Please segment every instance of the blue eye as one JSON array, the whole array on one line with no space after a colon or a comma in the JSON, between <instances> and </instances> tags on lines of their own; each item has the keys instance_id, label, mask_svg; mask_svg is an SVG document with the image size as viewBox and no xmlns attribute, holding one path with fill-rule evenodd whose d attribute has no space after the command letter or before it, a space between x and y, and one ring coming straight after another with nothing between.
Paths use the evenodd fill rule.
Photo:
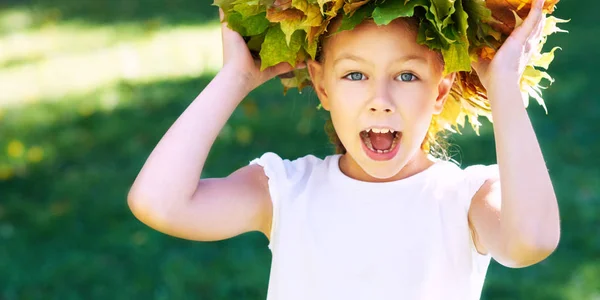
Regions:
<instances>
[{"instance_id":1,"label":"blue eye","mask_svg":"<svg viewBox=\"0 0 600 300\"><path fill-rule=\"evenodd\" d=\"M410 73L401 73L398 78L402 81L406 81L407 82L416 80L417 78L414 74Z\"/></svg>"},{"instance_id":2,"label":"blue eye","mask_svg":"<svg viewBox=\"0 0 600 300\"><path fill-rule=\"evenodd\" d=\"M363 74L359 72L352 72L345 76L344 78L347 79L354 81L364 80L365 78L364 74Z\"/></svg>"}]
</instances>

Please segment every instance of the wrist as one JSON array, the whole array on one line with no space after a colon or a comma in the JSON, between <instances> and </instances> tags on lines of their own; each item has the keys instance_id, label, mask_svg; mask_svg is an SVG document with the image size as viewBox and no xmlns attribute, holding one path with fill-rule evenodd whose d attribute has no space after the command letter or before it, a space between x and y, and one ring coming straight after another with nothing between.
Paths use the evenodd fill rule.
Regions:
<instances>
[{"instance_id":1,"label":"wrist","mask_svg":"<svg viewBox=\"0 0 600 300\"><path fill-rule=\"evenodd\" d=\"M508 106L519 106L524 108L524 94L521 90L519 84L506 84L493 86L488 89L487 92L488 99L493 110L501 106L505 107Z\"/></svg>"},{"instance_id":2,"label":"wrist","mask_svg":"<svg viewBox=\"0 0 600 300\"><path fill-rule=\"evenodd\" d=\"M504 82L506 83L503 83L492 85L491 84L489 88L486 88L487 92L488 98L500 96L504 94L509 94L507 93L513 94L517 92L521 93L520 85L517 83Z\"/></svg>"},{"instance_id":3,"label":"wrist","mask_svg":"<svg viewBox=\"0 0 600 300\"><path fill-rule=\"evenodd\" d=\"M251 79L251 76L238 68L234 65L230 64L225 64L218 73L218 77L219 76L224 79L228 86L232 89L242 92L244 97L257 87L256 86Z\"/></svg>"}]
</instances>

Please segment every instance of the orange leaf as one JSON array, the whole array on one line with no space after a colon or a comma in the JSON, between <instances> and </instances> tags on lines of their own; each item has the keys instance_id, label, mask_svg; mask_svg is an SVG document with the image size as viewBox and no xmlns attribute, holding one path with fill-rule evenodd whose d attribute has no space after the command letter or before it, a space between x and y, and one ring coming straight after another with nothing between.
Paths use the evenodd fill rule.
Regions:
<instances>
[{"instance_id":1,"label":"orange leaf","mask_svg":"<svg viewBox=\"0 0 600 300\"><path fill-rule=\"evenodd\" d=\"M280 10L276 8L269 8L267 11L266 17L270 22L274 22L301 20L305 15L303 12L297 9L293 8L282 10Z\"/></svg>"},{"instance_id":2,"label":"orange leaf","mask_svg":"<svg viewBox=\"0 0 600 300\"><path fill-rule=\"evenodd\" d=\"M308 30L307 37L309 45L310 45L318 39L320 35L324 33L327 29L328 26L330 22L330 20L325 20L321 26L316 26L312 27Z\"/></svg>"},{"instance_id":3,"label":"orange leaf","mask_svg":"<svg viewBox=\"0 0 600 300\"><path fill-rule=\"evenodd\" d=\"M489 47L483 47L480 51L480 55L479 53L480 58L492 60L496 51L493 49Z\"/></svg>"},{"instance_id":4,"label":"orange leaf","mask_svg":"<svg viewBox=\"0 0 600 300\"><path fill-rule=\"evenodd\" d=\"M281 10L285 10L292 7L292 0L275 0L273 4L273 7L278 9Z\"/></svg>"},{"instance_id":5,"label":"orange leaf","mask_svg":"<svg viewBox=\"0 0 600 300\"><path fill-rule=\"evenodd\" d=\"M493 18L497 21L490 24L494 30L501 32L506 35L510 35L516 25L514 12L521 18L525 19L531 9L532 4L534 0L486 0L485 2L487 7L491 10ZM559 0L546 0L545 2L543 11L548 14L554 12L555 7Z\"/></svg>"}]
</instances>

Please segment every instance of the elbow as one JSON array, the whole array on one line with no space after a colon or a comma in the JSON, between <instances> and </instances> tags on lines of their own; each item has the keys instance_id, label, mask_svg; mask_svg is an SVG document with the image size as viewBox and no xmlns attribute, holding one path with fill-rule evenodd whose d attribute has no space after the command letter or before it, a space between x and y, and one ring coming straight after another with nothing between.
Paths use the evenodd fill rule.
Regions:
<instances>
[{"instance_id":1,"label":"elbow","mask_svg":"<svg viewBox=\"0 0 600 300\"><path fill-rule=\"evenodd\" d=\"M147 224L147 222L151 216L155 215L154 210L150 208L149 201L143 199L143 197L137 194L135 194L130 191L127 196L127 204L129 208L132 213L137 219L143 223Z\"/></svg>"},{"instance_id":2,"label":"elbow","mask_svg":"<svg viewBox=\"0 0 600 300\"><path fill-rule=\"evenodd\" d=\"M141 221L140 216L142 216L142 211L146 211L144 201L139 196L134 194L130 191L127 196L127 203L128 207L134 216Z\"/></svg>"},{"instance_id":3,"label":"elbow","mask_svg":"<svg viewBox=\"0 0 600 300\"><path fill-rule=\"evenodd\" d=\"M129 208L132 213L139 221L148 226L159 231L166 226L166 219L165 209L161 207L160 202L152 200L153 199L138 193L134 193L130 191L127 196L127 203Z\"/></svg>"},{"instance_id":4,"label":"elbow","mask_svg":"<svg viewBox=\"0 0 600 300\"><path fill-rule=\"evenodd\" d=\"M502 264L508 267L515 268L524 268L538 263L546 259L555 251L558 246L560 238L560 234L557 230L556 232L550 233L541 238L529 238L511 242L506 244L506 258Z\"/></svg>"}]
</instances>

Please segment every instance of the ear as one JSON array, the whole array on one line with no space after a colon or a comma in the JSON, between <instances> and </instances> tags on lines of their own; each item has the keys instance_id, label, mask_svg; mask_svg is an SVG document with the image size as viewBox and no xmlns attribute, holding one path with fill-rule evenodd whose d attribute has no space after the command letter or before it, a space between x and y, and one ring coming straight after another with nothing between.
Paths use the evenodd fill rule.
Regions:
<instances>
[{"instance_id":1,"label":"ear","mask_svg":"<svg viewBox=\"0 0 600 300\"><path fill-rule=\"evenodd\" d=\"M451 73L443 77L438 85L438 95L435 102L434 107L434 114L438 115L442 112L444 105L454 83L455 79L455 73Z\"/></svg>"},{"instance_id":2,"label":"ear","mask_svg":"<svg viewBox=\"0 0 600 300\"><path fill-rule=\"evenodd\" d=\"M316 92L319 99L323 108L328 111L330 110L329 101L327 94L324 87L324 73L323 75L324 69L322 63L314 60L309 60L307 65L313 87Z\"/></svg>"}]
</instances>

